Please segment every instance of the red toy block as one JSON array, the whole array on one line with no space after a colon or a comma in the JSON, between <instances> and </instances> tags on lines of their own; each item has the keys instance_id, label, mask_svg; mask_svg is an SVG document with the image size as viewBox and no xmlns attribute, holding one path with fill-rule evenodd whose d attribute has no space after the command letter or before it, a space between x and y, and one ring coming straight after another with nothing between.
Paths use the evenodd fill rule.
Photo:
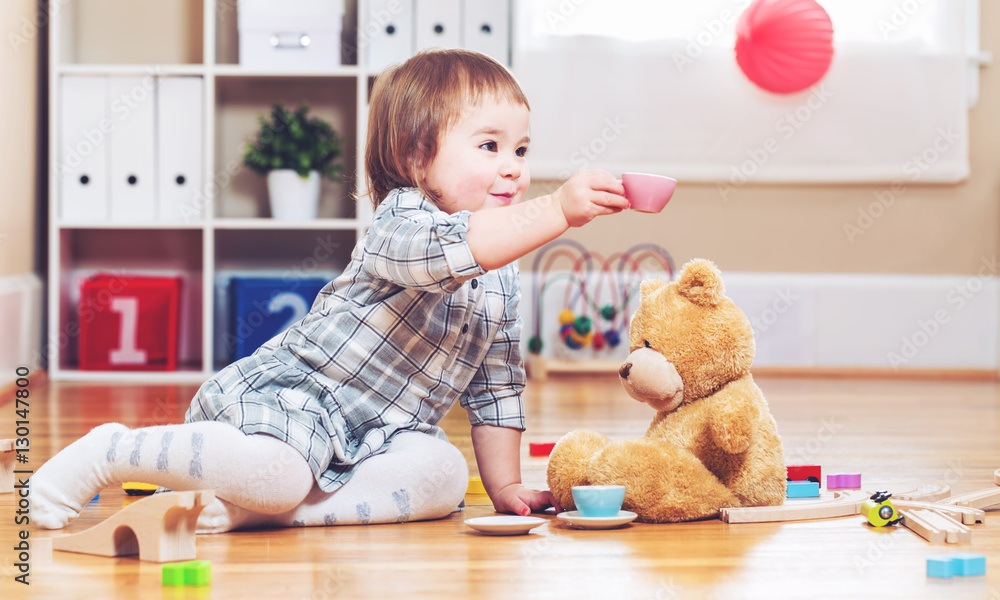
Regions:
<instances>
[{"instance_id":1,"label":"red toy block","mask_svg":"<svg viewBox=\"0 0 1000 600\"><path fill-rule=\"evenodd\" d=\"M818 465L796 465L794 466L786 466L787 480L792 481L812 481L817 483L821 483L821 467Z\"/></svg>"},{"instance_id":2,"label":"red toy block","mask_svg":"<svg viewBox=\"0 0 1000 600\"><path fill-rule=\"evenodd\" d=\"M80 338L79 356L80 368L84 370L176 370L181 277L144 277L128 275L98 274L85 280L81 287L79 322Z\"/></svg>"},{"instance_id":3,"label":"red toy block","mask_svg":"<svg viewBox=\"0 0 1000 600\"><path fill-rule=\"evenodd\" d=\"M550 455L556 443L529 443L529 455L533 457L546 457Z\"/></svg>"}]
</instances>

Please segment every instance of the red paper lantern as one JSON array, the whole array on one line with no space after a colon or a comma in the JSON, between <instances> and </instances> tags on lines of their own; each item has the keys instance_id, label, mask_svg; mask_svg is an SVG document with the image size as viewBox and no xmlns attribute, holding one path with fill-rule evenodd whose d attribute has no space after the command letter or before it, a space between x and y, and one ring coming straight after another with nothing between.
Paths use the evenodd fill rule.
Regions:
<instances>
[{"instance_id":1,"label":"red paper lantern","mask_svg":"<svg viewBox=\"0 0 1000 600\"><path fill-rule=\"evenodd\" d=\"M750 80L765 90L781 94L789 94L803 90L819 81L827 73L833 57L833 26L828 14L815 0L755 0L742 14L737 24L736 59L741 69Z\"/></svg>"}]
</instances>

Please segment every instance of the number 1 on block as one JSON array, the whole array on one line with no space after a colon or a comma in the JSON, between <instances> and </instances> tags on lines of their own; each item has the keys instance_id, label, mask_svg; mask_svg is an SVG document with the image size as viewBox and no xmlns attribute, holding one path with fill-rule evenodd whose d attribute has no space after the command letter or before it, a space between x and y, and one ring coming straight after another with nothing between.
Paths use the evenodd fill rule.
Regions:
<instances>
[{"instance_id":1,"label":"number 1 on block","mask_svg":"<svg viewBox=\"0 0 1000 600\"><path fill-rule=\"evenodd\" d=\"M138 297L114 297L111 301L111 310L121 315L120 323L118 348L110 351L109 362L114 365L141 365L147 363L147 353L137 347L138 303Z\"/></svg>"}]
</instances>

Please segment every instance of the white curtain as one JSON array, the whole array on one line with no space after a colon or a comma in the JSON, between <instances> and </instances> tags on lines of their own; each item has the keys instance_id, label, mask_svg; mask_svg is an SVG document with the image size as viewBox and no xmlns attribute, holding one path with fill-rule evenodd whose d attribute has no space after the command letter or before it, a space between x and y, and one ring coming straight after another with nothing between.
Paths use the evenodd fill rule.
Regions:
<instances>
[{"instance_id":1,"label":"white curtain","mask_svg":"<svg viewBox=\"0 0 1000 600\"><path fill-rule=\"evenodd\" d=\"M968 177L968 118L965 2L958 0L819 0L834 24L834 60L826 76L811 89L791 95L773 95L753 85L737 66L734 51L736 21L750 0L521 0L515 3L513 68L532 104L530 165L535 179L562 178L581 168L604 168L616 174L628 171L657 173L689 181L715 181L723 190L757 182L956 182Z\"/></svg>"}]
</instances>

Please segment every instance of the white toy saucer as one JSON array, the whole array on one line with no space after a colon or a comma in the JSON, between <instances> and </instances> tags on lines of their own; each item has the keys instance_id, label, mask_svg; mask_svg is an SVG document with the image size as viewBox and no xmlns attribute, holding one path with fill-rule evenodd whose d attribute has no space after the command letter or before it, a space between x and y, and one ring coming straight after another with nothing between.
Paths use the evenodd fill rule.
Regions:
<instances>
[{"instance_id":1,"label":"white toy saucer","mask_svg":"<svg viewBox=\"0 0 1000 600\"><path fill-rule=\"evenodd\" d=\"M577 511L571 511L559 513L557 517L573 527L584 529L609 529L624 526L637 518L637 514L629 511L620 510L617 515L609 517L584 517Z\"/></svg>"},{"instance_id":2,"label":"white toy saucer","mask_svg":"<svg viewBox=\"0 0 1000 600\"><path fill-rule=\"evenodd\" d=\"M531 517L507 515L497 516L478 517L465 520L466 524L473 529L487 535L517 535L526 534L532 529L547 522L547 520L537 517Z\"/></svg>"}]
</instances>

